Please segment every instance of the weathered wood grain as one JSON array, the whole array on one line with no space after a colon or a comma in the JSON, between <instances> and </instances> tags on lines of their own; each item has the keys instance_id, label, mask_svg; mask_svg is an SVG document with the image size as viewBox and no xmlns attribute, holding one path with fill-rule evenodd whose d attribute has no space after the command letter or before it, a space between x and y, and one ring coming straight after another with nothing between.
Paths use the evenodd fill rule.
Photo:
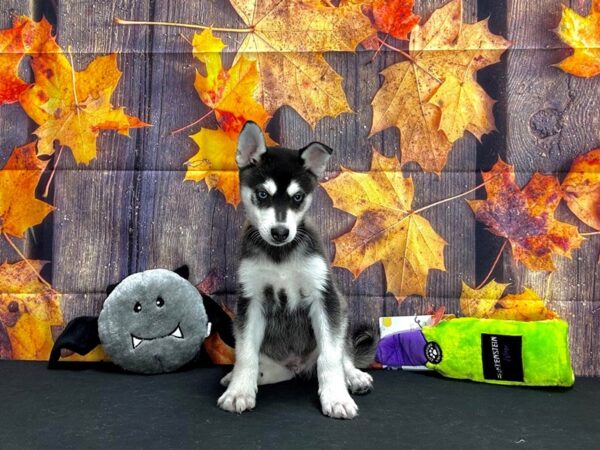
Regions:
<instances>
[{"instance_id":1,"label":"weathered wood grain","mask_svg":"<svg viewBox=\"0 0 600 450\"><path fill-rule=\"evenodd\" d=\"M393 303L388 303L387 314L401 314L423 313L432 305L445 307L448 313L458 313L458 299L461 288L461 280L474 283L476 275L476 254L475 225L472 214L464 199L474 198L475 193L438 206L424 212L423 216L431 222L436 230L448 243L445 249L445 258L446 272L430 271L428 297L424 299L413 297L410 301L400 306L396 313ZM404 172L413 176L415 184L415 207L420 207L466 191L477 185L477 142L473 135L465 133L464 137L455 143L451 151L445 168L440 176L422 172L419 166L413 163L407 164ZM416 1L415 12L422 16L422 22L428 19L432 12L447 2L443 0ZM477 22L477 0L468 0L463 2L463 21L467 23ZM383 134L383 144L386 154L399 154L399 143L395 135Z\"/></svg>"},{"instance_id":2,"label":"weathered wood grain","mask_svg":"<svg viewBox=\"0 0 600 450\"><path fill-rule=\"evenodd\" d=\"M368 139L372 118L371 102L381 83L380 70L404 58L386 48L374 60L372 51L359 50L356 54L341 53L327 54L326 59L344 79L344 87L354 114L344 114L335 119L327 118L321 120L313 130L290 107L281 110L281 144L294 148L300 147L313 140L320 140L335 149L329 171L335 173L341 166L360 171L369 170L373 148L389 156L399 156L398 130L390 128ZM463 199L433 208L423 213L442 237L450 244L444 249L447 272L430 271L428 298L410 297L399 306L393 296L386 294L384 268L379 262L367 269L355 281L348 270L334 269L339 284L350 300L354 319L389 315L422 313L432 304L445 306L448 311L456 312L461 279L475 280L475 254L474 223L471 213ZM474 187L476 178L476 140L468 135L454 146L446 168L441 176L423 173L416 164L407 164L404 168L405 175L413 177L415 184L415 209ZM313 216L327 241L349 230L354 222L353 217L335 209L322 190L314 201ZM418 2L417 11L426 20L434 10L446 1ZM476 20L476 1L465 2L464 21L471 22ZM330 254L335 252L330 244Z\"/></svg>"},{"instance_id":3,"label":"weathered wood grain","mask_svg":"<svg viewBox=\"0 0 600 450\"><path fill-rule=\"evenodd\" d=\"M152 106L149 120L154 124L148 135L148 140L143 149L140 166L143 170L140 180L139 215L134 243L137 270L156 267L174 268L182 264L190 265L192 282L198 282L213 268L225 277L225 284L221 288L223 292L235 292L234 276L238 254L238 237L242 222L241 212L226 204L221 193L215 191L209 192L204 182L184 181L186 161L199 150L188 136L199 131L201 127L217 128L213 117L199 125L172 136L171 131L192 122L208 111L198 97L193 87L196 68L201 68L193 58L190 45L181 35L191 40L193 33L189 30L159 27L153 35L151 78ZM203 2L193 8L181 2L155 1L154 6L154 20L206 24L224 27L242 27L243 25L228 2ZM226 51L225 63L229 64L237 44L233 35L218 33L230 47ZM232 309L236 303L233 299L229 305Z\"/></svg>"},{"instance_id":4,"label":"weathered wood grain","mask_svg":"<svg viewBox=\"0 0 600 450\"><path fill-rule=\"evenodd\" d=\"M30 135L31 127L30 122L18 103L0 106L0 167L3 167L15 147L21 146L29 142L34 139ZM29 3L17 0L5 0L2 4L2 10L3 14L0 15L0 29L9 28L12 26L12 17L20 15L33 15ZM11 246L7 243L3 237L0 237L0 261L16 262L21 259ZM11 238L21 251L27 251L26 239ZM30 74L25 64L21 64L20 73L23 79L29 79Z\"/></svg>"},{"instance_id":5,"label":"weathered wood grain","mask_svg":"<svg viewBox=\"0 0 600 450\"><path fill-rule=\"evenodd\" d=\"M96 297L82 294L103 292L108 284L120 280L130 272L131 235L138 209L136 202L138 175L134 172L137 166L139 149L145 145L144 137L146 130L132 130L130 139L111 132L103 132L98 142L98 157L87 166L77 166L69 150L64 151L54 183L55 224L53 242L53 284L58 291L68 294L79 294L64 297L64 314L68 320L76 312L98 313L101 305ZM113 98L113 104L124 105L129 113L147 121L150 98L148 86L150 65L149 35L134 28L117 27L113 22L113 17L128 14L143 20L150 18L151 8L146 2L123 0L115 2L60 2L58 18L58 41L65 50L71 45L76 70L81 70L97 56L116 52L123 75Z\"/></svg>"},{"instance_id":6,"label":"weathered wood grain","mask_svg":"<svg viewBox=\"0 0 600 450\"><path fill-rule=\"evenodd\" d=\"M477 183L483 182L479 172L489 169L500 158L506 159L505 144L505 136L507 132L506 119L506 62L512 47L503 54L500 62L479 71L477 75L477 80L497 103L494 105L495 121L497 132L485 135L478 146L477 157ZM476 255L476 283L468 283L472 286L477 286L486 279L495 279L502 280L504 276L501 263L494 266L494 262L503 243L500 239L490 233L481 222L477 222L475 229ZM478 15L480 20L487 19L491 32L506 37L506 14L507 9L506 0L499 0L492 2L478 2ZM487 196L484 188L478 190L475 197L481 200Z\"/></svg>"},{"instance_id":7,"label":"weathered wood grain","mask_svg":"<svg viewBox=\"0 0 600 450\"><path fill-rule=\"evenodd\" d=\"M600 78L579 79L550 66L559 62L570 53L552 31L560 22L562 0L545 1L508 1L507 20L508 39L515 43L507 59L506 123L506 157L509 163L514 164L519 185L524 185L535 171L559 174L562 180L562 172L567 171L573 158L600 145L600 118L598 111L600 104ZM556 257L557 270L551 274L530 272L521 265L515 265L508 251L504 259L505 282L511 281L516 292L527 286L532 287L558 309L570 324L572 355L576 373L584 375L599 374L600 354L595 350L599 345L598 324L599 310L593 311L600 297L600 286L596 282L599 267L597 263L600 241L597 237L589 237L574 254L572 260ZM556 214L559 219L573 224L583 231L590 231L562 205ZM581 9L578 1L572 1L570 6L586 15L589 8L589 0Z\"/></svg>"},{"instance_id":8,"label":"weathered wood grain","mask_svg":"<svg viewBox=\"0 0 600 450\"><path fill-rule=\"evenodd\" d=\"M325 60L343 77L343 85L349 104L355 113L346 113L334 118L327 117L318 122L314 130L290 107L283 107L278 117L280 121L279 137L281 146L291 148L300 148L312 141L320 141L335 149L326 176L330 177L340 170L340 166L355 170L365 171L371 166L372 148L367 139L370 127L371 108L369 104L377 89L377 60L371 62L372 52L359 51L354 54L348 53L328 53ZM383 314L383 297L385 293L385 280L382 269L378 265L367 270L355 281L349 271L341 269L333 269L339 286L348 299L352 318L357 321L370 317L375 319ZM331 240L345 231L349 231L354 222L353 217L333 208L331 201L323 189L318 189L310 213L329 250L329 254L333 259L334 247Z\"/></svg>"}]
</instances>

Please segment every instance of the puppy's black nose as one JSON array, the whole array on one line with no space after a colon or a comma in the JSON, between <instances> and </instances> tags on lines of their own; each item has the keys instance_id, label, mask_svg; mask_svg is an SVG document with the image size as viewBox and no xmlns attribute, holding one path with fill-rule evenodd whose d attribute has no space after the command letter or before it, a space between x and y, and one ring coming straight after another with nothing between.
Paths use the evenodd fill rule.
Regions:
<instances>
[{"instance_id":1,"label":"puppy's black nose","mask_svg":"<svg viewBox=\"0 0 600 450\"><path fill-rule=\"evenodd\" d=\"M286 240L287 239L289 235L289 231L286 227L280 226L276 226L271 229L271 234L275 242L282 242Z\"/></svg>"}]
</instances>

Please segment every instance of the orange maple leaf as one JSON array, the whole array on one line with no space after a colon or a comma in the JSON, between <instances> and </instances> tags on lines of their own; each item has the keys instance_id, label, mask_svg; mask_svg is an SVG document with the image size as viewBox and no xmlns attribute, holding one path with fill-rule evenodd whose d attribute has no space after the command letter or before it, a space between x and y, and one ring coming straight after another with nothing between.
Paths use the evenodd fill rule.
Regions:
<instances>
[{"instance_id":1,"label":"orange maple leaf","mask_svg":"<svg viewBox=\"0 0 600 450\"><path fill-rule=\"evenodd\" d=\"M13 27L9 29L0 30L0 104L15 103L27 88L28 84L19 77L19 66L23 57L27 54L39 52L41 43L51 39L51 26L44 18L39 22L35 22L25 16L22 16L13 18Z\"/></svg>"},{"instance_id":2,"label":"orange maple leaf","mask_svg":"<svg viewBox=\"0 0 600 450\"><path fill-rule=\"evenodd\" d=\"M213 364L220 365L232 365L235 361L235 350L224 342L221 338L218 333L213 333L203 341L203 346Z\"/></svg>"},{"instance_id":3,"label":"orange maple leaf","mask_svg":"<svg viewBox=\"0 0 600 450\"><path fill-rule=\"evenodd\" d=\"M511 294L501 297L508 284L497 283L493 280L479 289L474 289L463 282L460 303L461 312L464 316L491 319L529 321L548 320L558 318L557 314L546 307L544 300L539 297L536 292L531 289L527 288L520 294Z\"/></svg>"},{"instance_id":4,"label":"orange maple leaf","mask_svg":"<svg viewBox=\"0 0 600 450\"><path fill-rule=\"evenodd\" d=\"M224 342L218 332L214 331L211 335L207 337L203 343L203 346L213 364L222 365L232 365L235 361L235 349ZM214 292L219 277L216 271L212 270L196 287L202 293L210 294L210 293ZM224 312L232 319L234 319L235 315L233 311L229 309L226 305L221 305Z\"/></svg>"},{"instance_id":5,"label":"orange maple leaf","mask_svg":"<svg viewBox=\"0 0 600 450\"><path fill-rule=\"evenodd\" d=\"M191 137L198 146L199 150L186 164L187 168L184 180L199 181L204 180L209 189L216 189L222 192L227 202L236 207L240 203L238 170L235 159L237 137L246 121L252 120L264 129L270 117L264 109L253 97L260 80L255 61L251 61L241 56L228 71L223 68L220 53L225 46L222 40L214 37L210 30L205 30L200 34L195 34L192 44L194 56L206 66L206 76L196 73L195 87L202 101L214 111L220 128L215 130L203 128ZM274 145L272 139L266 134L267 144Z\"/></svg>"},{"instance_id":6,"label":"orange maple leaf","mask_svg":"<svg viewBox=\"0 0 600 450\"><path fill-rule=\"evenodd\" d=\"M217 291L221 287L224 282L224 277L219 273L217 269L213 268L208 273L195 287L200 291L200 293L209 295Z\"/></svg>"},{"instance_id":7,"label":"orange maple leaf","mask_svg":"<svg viewBox=\"0 0 600 450\"><path fill-rule=\"evenodd\" d=\"M407 39L408 35L413 28L418 24L420 17L413 14L414 0L371 0L366 4L367 10L372 13L374 25L377 30L389 34L398 39Z\"/></svg>"},{"instance_id":8,"label":"orange maple leaf","mask_svg":"<svg viewBox=\"0 0 600 450\"><path fill-rule=\"evenodd\" d=\"M554 253L570 258L571 250L579 247L583 239L575 226L556 220L553 214L561 199L560 183L555 177L535 173L526 186L521 191L515 181L514 168L500 159L490 171L482 174L488 196L486 200L472 200L468 202L475 214L476 219L486 224L491 232L509 240L514 259L521 262L531 270L553 271L555 267L552 258Z\"/></svg>"},{"instance_id":9,"label":"orange maple leaf","mask_svg":"<svg viewBox=\"0 0 600 450\"><path fill-rule=\"evenodd\" d=\"M442 306L435 307L434 305L430 305L430 306L425 312L426 315L431 315L431 326L435 326L441 322L445 317L445 306L441 305ZM449 314L447 318L453 317L454 316Z\"/></svg>"},{"instance_id":10,"label":"orange maple leaf","mask_svg":"<svg viewBox=\"0 0 600 450\"><path fill-rule=\"evenodd\" d=\"M353 5L361 5L364 13L370 18L373 25L376 30L390 35L398 39L407 39L410 32L418 23L421 18L413 13L414 0L340 0L340 6ZM375 34L362 41L364 48L373 49L379 48L373 39L377 35Z\"/></svg>"},{"instance_id":11,"label":"orange maple leaf","mask_svg":"<svg viewBox=\"0 0 600 450\"><path fill-rule=\"evenodd\" d=\"M60 295L39 280L32 268L39 272L46 262L29 260L11 264L5 263L0 266L0 323L4 328L9 341L10 349L10 355L11 359L42 360L47 360L53 344L51 327L63 325L63 319L60 307Z\"/></svg>"},{"instance_id":12,"label":"orange maple leaf","mask_svg":"<svg viewBox=\"0 0 600 450\"><path fill-rule=\"evenodd\" d=\"M20 95L29 86L18 76L19 65L24 55L25 51L22 36L23 29L27 22L16 17L13 21L13 27L9 29L0 30L0 104L5 103L13 103L17 101Z\"/></svg>"},{"instance_id":13,"label":"orange maple leaf","mask_svg":"<svg viewBox=\"0 0 600 450\"><path fill-rule=\"evenodd\" d=\"M462 0L454 0L435 11L422 27L416 26L411 33L409 46L410 60L391 65L382 72L384 82L372 101L373 117L371 135L392 126L400 130L400 145L402 165L410 161L416 161L424 171L440 173L444 167L453 144L467 131L479 138L495 129L492 109L494 102L477 82L475 76L477 71L498 61L509 44L505 39L490 32L486 21L469 24L462 23Z\"/></svg>"},{"instance_id":14,"label":"orange maple leaf","mask_svg":"<svg viewBox=\"0 0 600 450\"><path fill-rule=\"evenodd\" d=\"M425 295L428 274L431 269L445 270L443 250L446 243L435 231L426 219L412 211L414 188L411 177L404 178L397 158L387 158L374 150L370 172L353 172L344 168L339 176L321 184L333 201L333 206L358 218L350 231L334 240L336 251L333 266L347 268L356 277L365 269L378 261L382 261L387 281L387 290L393 293L399 301L412 294Z\"/></svg>"},{"instance_id":15,"label":"orange maple leaf","mask_svg":"<svg viewBox=\"0 0 600 450\"><path fill-rule=\"evenodd\" d=\"M34 133L39 137L38 150L39 154L50 155L54 153L54 140L70 148L76 161L86 165L97 155L96 140L101 130L114 130L123 135L128 135L130 129L149 125L141 122L138 118L126 115L123 108L114 108L109 101L119 81L121 74L118 68L115 54L98 57L91 62L86 69L80 72L75 72L70 62L56 43L54 38L50 38L40 45L40 53L33 57L31 64L36 82L21 94L20 101L21 105L27 114L40 126Z\"/></svg>"},{"instance_id":16,"label":"orange maple leaf","mask_svg":"<svg viewBox=\"0 0 600 450\"><path fill-rule=\"evenodd\" d=\"M0 171L0 232L8 234L22 239L26 230L31 227L40 223L54 208L50 205L40 200L36 199L35 194L36 188L47 163L36 158L35 143L31 143L14 149L5 165Z\"/></svg>"},{"instance_id":17,"label":"orange maple leaf","mask_svg":"<svg viewBox=\"0 0 600 450\"><path fill-rule=\"evenodd\" d=\"M192 42L193 48L193 55L201 62L205 64L206 76L201 75L197 70L194 85L202 101L213 110L221 128L226 131L238 133L248 119L258 124L263 130L270 116L254 98L259 82L259 76L255 61L251 61L242 56L236 60L232 67L226 70L222 67L221 51L226 47L221 39L214 37L210 29L208 29L199 34L195 34Z\"/></svg>"},{"instance_id":18,"label":"orange maple leaf","mask_svg":"<svg viewBox=\"0 0 600 450\"><path fill-rule=\"evenodd\" d=\"M574 53L570 56L558 64L558 67L570 74L581 77L591 77L600 74L600 0L593 0L590 14L586 17L581 16L572 9L563 5L562 15L560 23L556 31L562 41L566 43L574 49Z\"/></svg>"},{"instance_id":19,"label":"orange maple leaf","mask_svg":"<svg viewBox=\"0 0 600 450\"><path fill-rule=\"evenodd\" d=\"M570 210L583 222L596 230L600 230L600 149L595 149L583 155L578 156L573 162L569 171L562 185L564 198Z\"/></svg>"}]
</instances>

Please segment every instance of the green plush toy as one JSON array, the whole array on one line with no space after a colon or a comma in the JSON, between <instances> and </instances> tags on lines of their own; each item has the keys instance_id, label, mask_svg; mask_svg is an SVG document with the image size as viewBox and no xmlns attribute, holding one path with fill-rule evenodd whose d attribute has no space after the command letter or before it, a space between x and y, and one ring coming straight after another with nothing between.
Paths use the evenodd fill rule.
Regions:
<instances>
[{"instance_id":1,"label":"green plush toy","mask_svg":"<svg viewBox=\"0 0 600 450\"><path fill-rule=\"evenodd\" d=\"M574 374L571 366L568 342L568 326L565 321L558 319L528 322L505 320L466 318L442 320L437 326L425 326L420 329L392 334L382 338L377 349L377 362L389 367L426 366L447 377L499 384L539 386L572 386L574 382Z\"/></svg>"}]
</instances>

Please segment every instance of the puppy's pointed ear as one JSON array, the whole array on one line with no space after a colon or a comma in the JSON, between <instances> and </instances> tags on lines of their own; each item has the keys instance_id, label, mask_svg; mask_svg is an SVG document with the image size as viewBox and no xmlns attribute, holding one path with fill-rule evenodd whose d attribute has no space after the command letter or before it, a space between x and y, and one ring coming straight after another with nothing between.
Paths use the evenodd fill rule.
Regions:
<instances>
[{"instance_id":1,"label":"puppy's pointed ear","mask_svg":"<svg viewBox=\"0 0 600 450\"><path fill-rule=\"evenodd\" d=\"M266 143L262 131L258 125L252 121L248 121L242 129L238 139L237 145L236 162L239 168L243 168L253 164L258 163L261 157L266 151Z\"/></svg>"},{"instance_id":2,"label":"puppy's pointed ear","mask_svg":"<svg viewBox=\"0 0 600 450\"><path fill-rule=\"evenodd\" d=\"M303 159L305 168L314 174L317 178L321 178L325 170L330 157L333 151L330 147L318 142L314 142L300 150L300 157Z\"/></svg>"},{"instance_id":3,"label":"puppy's pointed ear","mask_svg":"<svg viewBox=\"0 0 600 450\"><path fill-rule=\"evenodd\" d=\"M174 272L183 278L187 280L189 279L189 267L186 265L182 265L182 266L174 270Z\"/></svg>"}]
</instances>

